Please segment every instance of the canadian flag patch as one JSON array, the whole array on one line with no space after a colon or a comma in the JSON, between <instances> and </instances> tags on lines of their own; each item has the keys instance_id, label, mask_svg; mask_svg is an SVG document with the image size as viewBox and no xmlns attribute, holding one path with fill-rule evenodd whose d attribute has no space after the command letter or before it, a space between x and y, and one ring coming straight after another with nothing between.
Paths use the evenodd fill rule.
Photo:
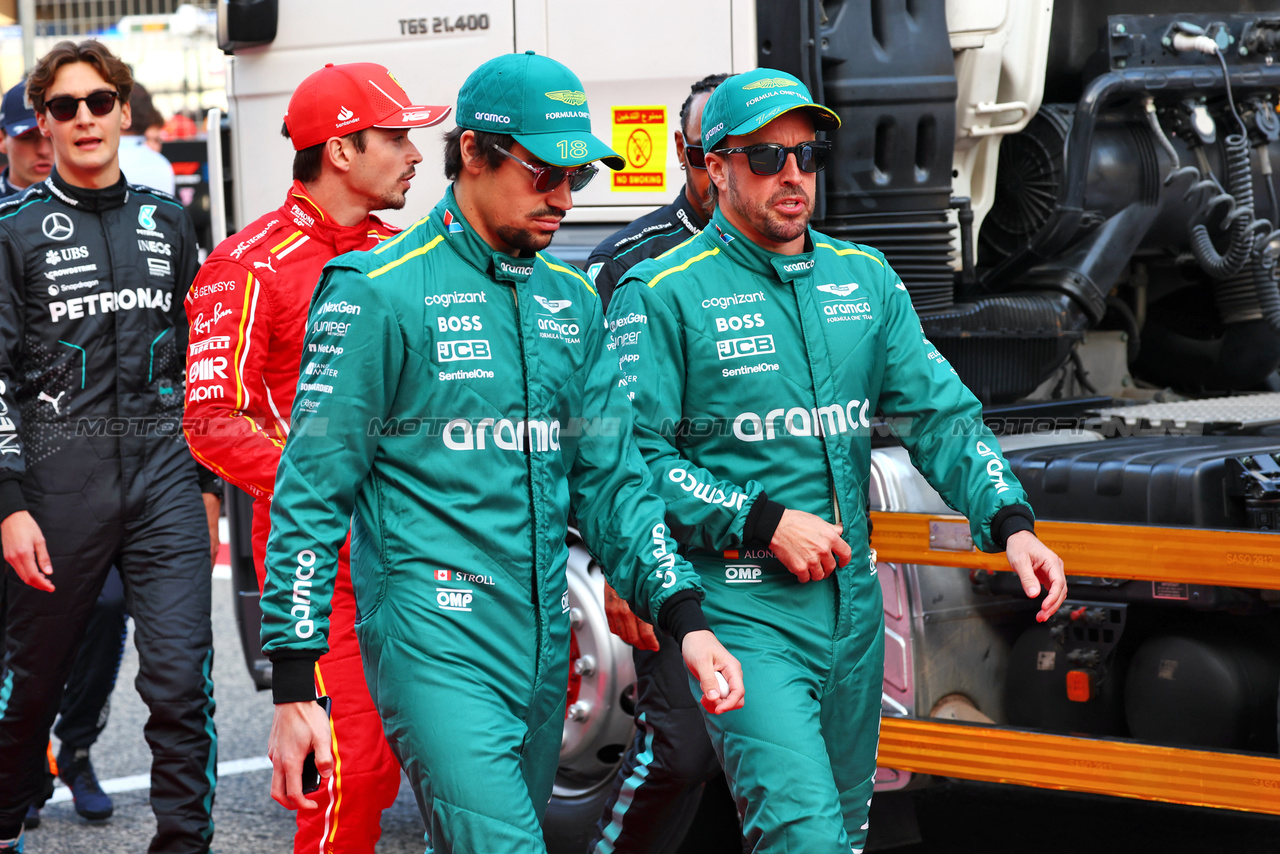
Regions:
<instances>
[{"instance_id":1,"label":"canadian flag patch","mask_svg":"<svg viewBox=\"0 0 1280 854\"><path fill-rule=\"evenodd\" d=\"M437 569L435 572L435 579L438 581L442 581L446 582L450 581L450 577L451 575L450 570L444 569Z\"/></svg>"}]
</instances>

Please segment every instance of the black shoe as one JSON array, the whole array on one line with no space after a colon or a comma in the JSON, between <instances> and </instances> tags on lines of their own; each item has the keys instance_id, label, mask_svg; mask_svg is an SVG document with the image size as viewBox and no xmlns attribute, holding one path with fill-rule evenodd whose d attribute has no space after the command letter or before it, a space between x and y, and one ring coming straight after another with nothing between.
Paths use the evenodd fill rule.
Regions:
<instances>
[{"instance_id":1,"label":"black shoe","mask_svg":"<svg viewBox=\"0 0 1280 854\"><path fill-rule=\"evenodd\" d=\"M78 749L72 753L60 752L57 759L58 775L71 791L76 812L85 819L92 821L100 821L109 818L113 812L113 804L110 798L102 789L97 779L89 757L89 749Z\"/></svg>"}]
</instances>

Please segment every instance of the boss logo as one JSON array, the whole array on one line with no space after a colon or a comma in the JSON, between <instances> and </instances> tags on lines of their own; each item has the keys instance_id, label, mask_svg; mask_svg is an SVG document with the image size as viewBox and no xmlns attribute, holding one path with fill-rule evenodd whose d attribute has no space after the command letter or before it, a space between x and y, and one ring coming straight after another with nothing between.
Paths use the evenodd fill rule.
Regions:
<instances>
[{"instance_id":1,"label":"boss logo","mask_svg":"<svg viewBox=\"0 0 1280 854\"><path fill-rule=\"evenodd\" d=\"M492 358L489 341L484 339L474 340L442 341L437 343L437 361L446 362L466 360L488 360Z\"/></svg>"},{"instance_id":2,"label":"boss logo","mask_svg":"<svg viewBox=\"0 0 1280 854\"><path fill-rule=\"evenodd\" d=\"M473 331L481 331L483 327L480 316L443 316L437 317L438 330L442 332Z\"/></svg>"},{"instance_id":3,"label":"boss logo","mask_svg":"<svg viewBox=\"0 0 1280 854\"><path fill-rule=\"evenodd\" d=\"M719 360L774 354L776 352L773 335L765 335L734 339L716 341Z\"/></svg>"},{"instance_id":4,"label":"boss logo","mask_svg":"<svg viewBox=\"0 0 1280 854\"><path fill-rule=\"evenodd\" d=\"M717 332L748 330L764 326L765 322L761 313L747 315L715 318L715 324Z\"/></svg>"}]
</instances>

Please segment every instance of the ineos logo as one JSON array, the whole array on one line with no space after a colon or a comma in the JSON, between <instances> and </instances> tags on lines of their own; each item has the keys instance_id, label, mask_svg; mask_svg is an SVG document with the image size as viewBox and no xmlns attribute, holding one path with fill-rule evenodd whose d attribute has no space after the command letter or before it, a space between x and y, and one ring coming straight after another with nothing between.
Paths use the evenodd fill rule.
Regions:
<instances>
[{"instance_id":1,"label":"ineos logo","mask_svg":"<svg viewBox=\"0 0 1280 854\"><path fill-rule=\"evenodd\" d=\"M47 215L42 222L42 231L46 237L53 240L64 241L70 239L74 233L74 226L69 216L60 212L55 212Z\"/></svg>"}]
</instances>

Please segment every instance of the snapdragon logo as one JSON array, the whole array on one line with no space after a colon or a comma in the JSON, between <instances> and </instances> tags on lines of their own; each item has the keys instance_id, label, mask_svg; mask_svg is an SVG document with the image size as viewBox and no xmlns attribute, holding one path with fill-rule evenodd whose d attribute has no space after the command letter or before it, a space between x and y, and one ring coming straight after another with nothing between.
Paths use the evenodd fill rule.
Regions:
<instances>
[{"instance_id":1,"label":"snapdragon logo","mask_svg":"<svg viewBox=\"0 0 1280 854\"><path fill-rule=\"evenodd\" d=\"M302 550L297 554L292 600L293 604L290 611L291 616L297 621L294 628L295 635L301 639L307 639L314 634L315 629L311 614L312 603L310 597L310 593L315 570L316 556L312 550Z\"/></svg>"},{"instance_id":2,"label":"snapdragon logo","mask_svg":"<svg viewBox=\"0 0 1280 854\"><path fill-rule=\"evenodd\" d=\"M530 450L539 452L560 451L561 421L523 420L484 418L474 424L466 418L455 418L444 425L442 439L448 449L459 451L485 450L487 442L491 442L493 447L504 450L524 451L527 443Z\"/></svg>"},{"instance_id":3,"label":"snapdragon logo","mask_svg":"<svg viewBox=\"0 0 1280 854\"><path fill-rule=\"evenodd\" d=\"M869 400L852 399L844 405L834 404L808 409L799 407L771 409L762 416L754 412L744 412L734 417L733 428L735 437L744 442L756 442L776 439L784 435L799 436L819 436L843 433L860 428L870 429Z\"/></svg>"}]
</instances>

